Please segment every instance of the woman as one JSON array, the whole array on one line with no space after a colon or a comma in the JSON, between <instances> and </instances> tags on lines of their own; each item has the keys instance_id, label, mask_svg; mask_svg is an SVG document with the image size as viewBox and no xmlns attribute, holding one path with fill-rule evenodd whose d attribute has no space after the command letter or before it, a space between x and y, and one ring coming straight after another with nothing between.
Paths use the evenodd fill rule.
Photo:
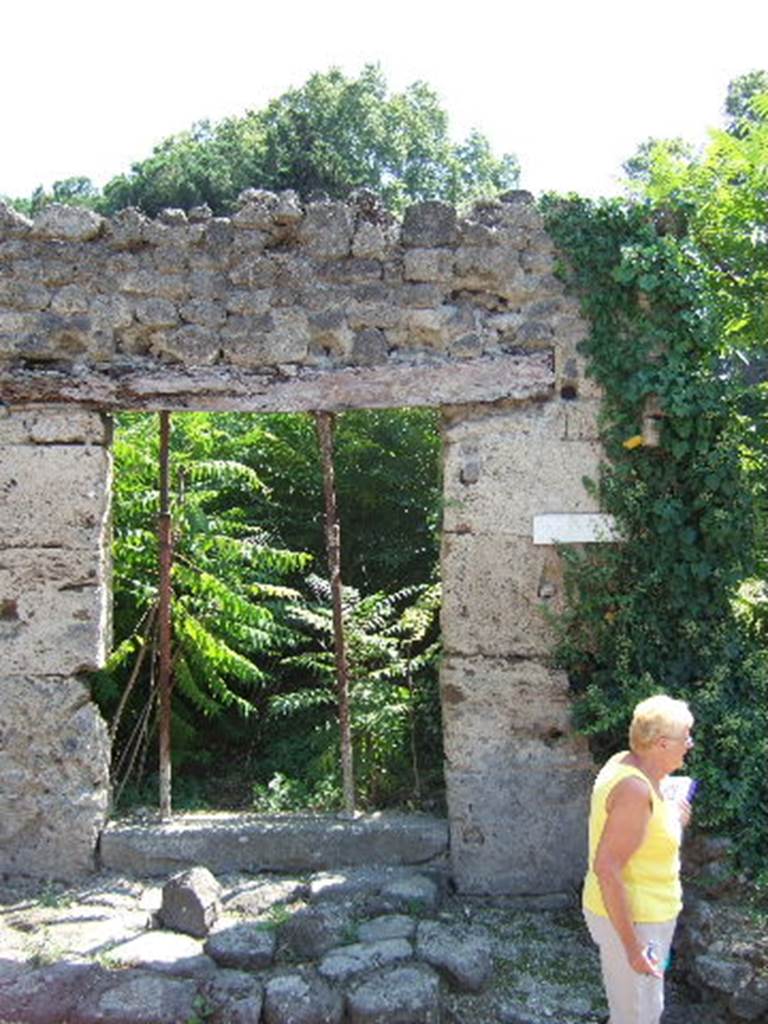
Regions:
<instances>
[{"instance_id":1,"label":"woman","mask_svg":"<svg viewBox=\"0 0 768 1024\"><path fill-rule=\"evenodd\" d=\"M692 714L685 702L657 694L636 706L629 733L630 750L615 754L599 772L593 788L589 825L589 865L583 893L584 914L591 936L600 949L602 973L610 1010L610 1024L658 1024L663 1010L663 974L682 901L679 874L679 852L682 829L690 817L690 807L685 800L664 800L663 783L668 774L680 769L691 745Z\"/></svg>"}]
</instances>

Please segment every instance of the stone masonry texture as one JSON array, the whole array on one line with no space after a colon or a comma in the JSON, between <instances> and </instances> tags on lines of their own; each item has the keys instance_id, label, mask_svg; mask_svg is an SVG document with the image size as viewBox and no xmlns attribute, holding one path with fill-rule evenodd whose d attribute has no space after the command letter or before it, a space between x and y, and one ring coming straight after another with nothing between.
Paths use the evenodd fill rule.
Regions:
<instances>
[{"instance_id":1,"label":"stone masonry texture","mask_svg":"<svg viewBox=\"0 0 768 1024\"><path fill-rule=\"evenodd\" d=\"M108 802L108 744L103 724L88 697L84 674L102 663L109 641L109 413L122 409L282 411L431 405L442 409L445 504L441 573L444 589L442 686L452 870L458 889L471 893L545 893L566 891L581 875L585 853L584 809L593 765L569 725L567 680L548 666L552 637L543 610L563 607L561 568L556 550L532 544L532 519L538 513L596 511L581 479L596 476L601 456L596 427L600 396L577 349L588 328L554 273L556 253L529 194L517 192L477 204L463 216L439 201L414 204L399 224L370 193L355 193L346 201L301 202L295 194L248 190L231 218L166 210L153 221L130 209L109 220L81 209L51 205L31 221L0 204L0 635L2 646L0 869L63 875L89 870Z\"/></svg>"}]
</instances>

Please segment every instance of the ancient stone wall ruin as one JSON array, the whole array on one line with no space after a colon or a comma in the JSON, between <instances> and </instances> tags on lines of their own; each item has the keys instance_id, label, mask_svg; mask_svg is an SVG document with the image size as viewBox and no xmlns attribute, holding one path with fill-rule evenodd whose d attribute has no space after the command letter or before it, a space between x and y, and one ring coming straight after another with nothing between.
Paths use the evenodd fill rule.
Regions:
<instances>
[{"instance_id":1,"label":"ancient stone wall ruin","mask_svg":"<svg viewBox=\"0 0 768 1024\"><path fill-rule=\"evenodd\" d=\"M32 223L0 206L0 635L2 642L0 869L45 874L87 870L107 805L107 746L104 727L88 698L81 674L101 663L108 638L108 518L110 479L107 414L122 409L334 410L421 405L441 407L444 439L445 514L442 557L444 662L441 676L453 872L460 889L471 892L540 893L565 890L581 875L585 850L584 807L592 766L585 747L569 729L567 679L548 665L551 637L541 609L562 601L559 559L553 547L532 543L533 515L595 511L581 478L595 475L600 453L595 426L599 396L585 375L576 347L587 329L553 272L554 248L527 193L479 204L464 218L442 202L417 203L396 223L367 192L341 202L300 203L295 194L250 191L232 218L212 217L208 210L166 211L153 221L130 209L107 221L86 210L49 206Z\"/></svg>"}]
</instances>

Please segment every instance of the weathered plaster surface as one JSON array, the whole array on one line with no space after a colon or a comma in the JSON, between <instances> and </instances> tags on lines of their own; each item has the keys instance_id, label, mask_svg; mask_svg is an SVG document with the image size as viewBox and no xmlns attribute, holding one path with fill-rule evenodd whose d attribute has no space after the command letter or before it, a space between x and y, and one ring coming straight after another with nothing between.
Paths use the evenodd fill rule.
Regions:
<instances>
[{"instance_id":1,"label":"weathered plaster surface","mask_svg":"<svg viewBox=\"0 0 768 1024\"><path fill-rule=\"evenodd\" d=\"M0 867L34 875L70 875L93 869L97 837L105 819L108 799L109 761L106 729L79 675L102 665L109 640L108 531L110 476L107 428L100 414L50 408L0 413L0 641L3 650L0 665L0 779Z\"/></svg>"}]
</instances>

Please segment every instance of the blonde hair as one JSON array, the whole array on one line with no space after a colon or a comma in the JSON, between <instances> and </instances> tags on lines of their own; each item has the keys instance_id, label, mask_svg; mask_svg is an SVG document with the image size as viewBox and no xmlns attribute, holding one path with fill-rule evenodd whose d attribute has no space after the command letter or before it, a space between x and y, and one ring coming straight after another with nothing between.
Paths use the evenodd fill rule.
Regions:
<instances>
[{"instance_id":1,"label":"blonde hair","mask_svg":"<svg viewBox=\"0 0 768 1024\"><path fill-rule=\"evenodd\" d=\"M688 705L685 701L672 698L663 694L659 694L642 701L635 707L629 733L629 746L633 753L649 748L661 737L681 733L692 725L694 720Z\"/></svg>"}]
</instances>

